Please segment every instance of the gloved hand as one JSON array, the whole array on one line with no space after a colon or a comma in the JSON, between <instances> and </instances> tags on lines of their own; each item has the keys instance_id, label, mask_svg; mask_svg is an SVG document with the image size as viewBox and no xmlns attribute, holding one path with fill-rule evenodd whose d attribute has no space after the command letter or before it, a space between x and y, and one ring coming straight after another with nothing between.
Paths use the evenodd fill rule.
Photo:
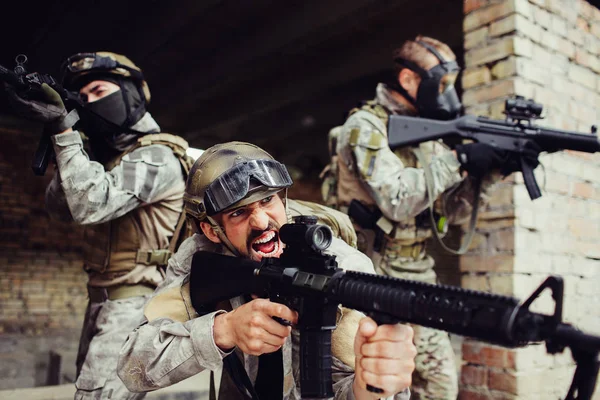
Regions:
<instances>
[{"instance_id":1,"label":"gloved hand","mask_svg":"<svg viewBox=\"0 0 600 400\"><path fill-rule=\"evenodd\" d=\"M471 176L479 178L484 176L494 169L501 169L509 159L509 153L505 150L499 149L483 143L479 143L472 143L457 145L455 148L458 160L461 164L462 168Z\"/></svg>"},{"instance_id":2,"label":"gloved hand","mask_svg":"<svg viewBox=\"0 0 600 400\"><path fill-rule=\"evenodd\" d=\"M19 93L11 86L7 84L4 85L10 102L15 112L24 118L39 122L44 123L51 134L58 133L63 131L73 126L79 120L76 109L68 113L58 92L51 88L48 84L44 83L39 90L30 92L25 96L21 93Z\"/></svg>"},{"instance_id":3,"label":"gloved hand","mask_svg":"<svg viewBox=\"0 0 600 400\"><path fill-rule=\"evenodd\" d=\"M507 176L514 172L520 171L522 170L521 159L522 157L525 162L531 169L535 169L539 164L538 158L540 153L541 153L542 149L538 144L532 141L527 141L521 153L511 153L506 163L502 166L500 170L503 175Z\"/></svg>"}]
</instances>

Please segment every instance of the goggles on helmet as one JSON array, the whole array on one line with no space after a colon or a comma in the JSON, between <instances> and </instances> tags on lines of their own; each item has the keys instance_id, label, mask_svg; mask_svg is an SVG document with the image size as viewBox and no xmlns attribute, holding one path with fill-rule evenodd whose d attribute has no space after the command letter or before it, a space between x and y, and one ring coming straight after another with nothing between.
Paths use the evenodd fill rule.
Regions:
<instances>
[{"instance_id":1,"label":"goggles on helmet","mask_svg":"<svg viewBox=\"0 0 600 400\"><path fill-rule=\"evenodd\" d=\"M140 71L120 63L110 57L102 56L95 53L79 53L69 57L62 65L61 69L63 72L63 81L67 72L75 74L87 71L108 71L120 68L124 69L130 73L133 78L139 79L143 80L143 75Z\"/></svg>"},{"instance_id":2,"label":"goggles on helmet","mask_svg":"<svg viewBox=\"0 0 600 400\"><path fill-rule=\"evenodd\" d=\"M204 198L204 202L207 215L211 216L224 210L238 202L248 195L251 190L251 179L258 181L261 185L270 188L285 188L290 186L293 182L285 166L274 160L249 160L236 165L221 175L215 180L209 184L205 192Z\"/></svg>"}]
</instances>

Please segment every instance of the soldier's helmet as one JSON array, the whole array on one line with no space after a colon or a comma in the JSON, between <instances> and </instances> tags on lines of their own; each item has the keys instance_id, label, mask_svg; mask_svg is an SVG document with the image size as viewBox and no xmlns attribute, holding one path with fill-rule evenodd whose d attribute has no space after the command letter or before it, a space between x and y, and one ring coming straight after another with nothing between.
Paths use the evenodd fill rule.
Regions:
<instances>
[{"instance_id":1,"label":"soldier's helmet","mask_svg":"<svg viewBox=\"0 0 600 400\"><path fill-rule=\"evenodd\" d=\"M188 175L184 197L184 205L186 214L200 221L233 207L239 207L259 200L276 193L292 185L292 180L285 166L277 161L267 152L255 145L243 142L234 141L215 145L209 148L196 160Z\"/></svg>"},{"instance_id":2,"label":"soldier's helmet","mask_svg":"<svg viewBox=\"0 0 600 400\"><path fill-rule=\"evenodd\" d=\"M94 53L77 53L67 58L63 63L61 67L61 83L65 88L73 90L73 87L85 76L92 75L112 75L116 77L124 77L129 78L136 84L143 94L147 105L150 101L151 97L148 85L145 80L141 69L126 56L110 52L96 52Z\"/></svg>"}]
</instances>

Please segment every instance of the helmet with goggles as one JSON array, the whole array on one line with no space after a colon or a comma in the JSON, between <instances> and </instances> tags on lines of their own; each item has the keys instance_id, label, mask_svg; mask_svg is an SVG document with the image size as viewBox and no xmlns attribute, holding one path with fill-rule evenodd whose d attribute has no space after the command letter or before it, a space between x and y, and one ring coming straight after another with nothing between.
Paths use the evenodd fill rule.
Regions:
<instances>
[{"instance_id":1,"label":"helmet with goggles","mask_svg":"<svg viewBox=\"0 0 600 400\"><path fill-rule=\"evenodd\" d=\"M184 205L186 214L198 220L202 221L230 208L242 206L265 198L291 186L292 180L285 166L277 161L267 152L257 146L247 143L234 141L213 146L208 149L198 158L190 171L187 181L184 197Z\"/></svg>"},{"instance_id":2,"label":"helmet with goggles","mask_svg":"<svg viewBox=\"0 0 600 400\"><path fill-rule=\"evenodd\" d=\"M146 104L150 102L151 97L148 85L145 80L141 69L126 56L110 52L97 52L93 53L77 53L67 58L63 63L61 67L61 82L64 87L71 90L78 89L81 87L81 81L85 82L84 77L90 78L97 75L111 75L117 78L124 77L132 80L143 94Z\"/></svg>"}]
</instances>

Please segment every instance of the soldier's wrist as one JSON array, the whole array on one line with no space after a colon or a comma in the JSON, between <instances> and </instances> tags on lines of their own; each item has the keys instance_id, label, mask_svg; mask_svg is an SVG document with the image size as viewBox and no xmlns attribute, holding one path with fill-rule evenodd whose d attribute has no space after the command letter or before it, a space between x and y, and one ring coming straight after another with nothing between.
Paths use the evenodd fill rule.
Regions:
<instances>
[{"instance_id":1,"label":"soldier's wrist","mask_svg":"<svg viewBox=\"0 0 600 400\"><path fill-rule=\"evenodd\" d=\"M64 115L58 118L58 119L47 124L46 129L52 134L64 133L69 131L79 120L79 115L76 109L74 109L67 113L65 109Z\"/></svg>"},{"instance_id":2,"label":"soldier's wrist","mask_svg":"<svg viewBox=\"0 0 600 400\"><path fill-rule=\"evenodd\" d=\"M213 333L213 339L215 343L222 351L227 352L231 351L235 347L235 343L233 340L232 331L230 328L229 319L230 313L225 312L218 314L214 317Z\"/></svg>"}]
</instances>

